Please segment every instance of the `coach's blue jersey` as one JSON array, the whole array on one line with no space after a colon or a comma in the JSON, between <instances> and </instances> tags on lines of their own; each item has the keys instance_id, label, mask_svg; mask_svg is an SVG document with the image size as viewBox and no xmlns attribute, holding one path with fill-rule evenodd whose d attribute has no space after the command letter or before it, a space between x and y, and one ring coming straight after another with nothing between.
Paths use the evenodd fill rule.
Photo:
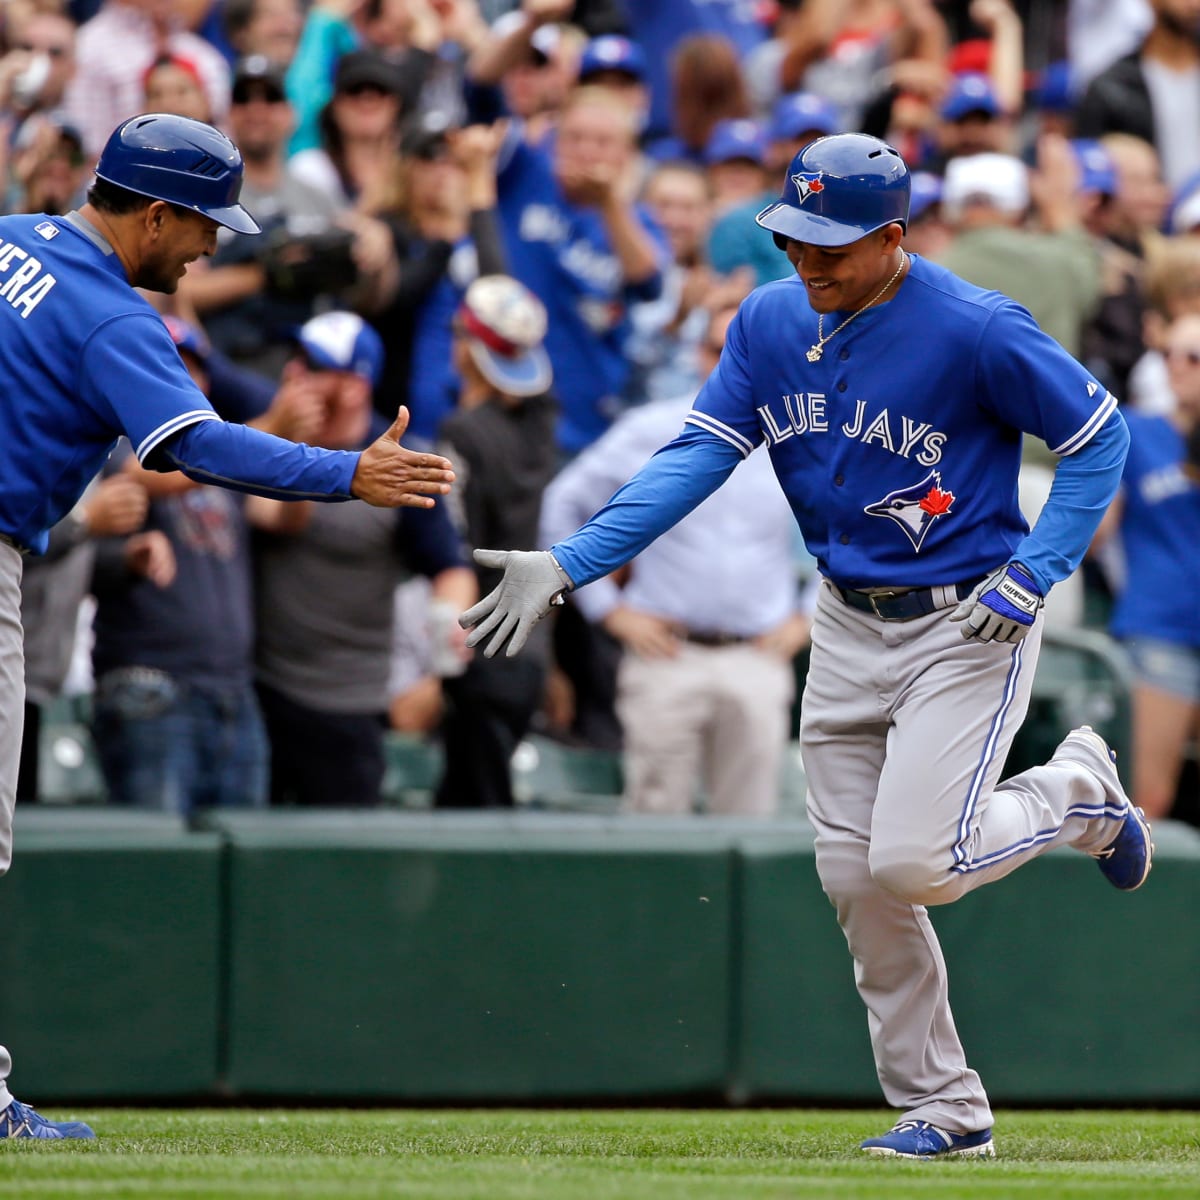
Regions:
<instances>
[{"instance_id":1,"label":"coach's blue jersey","mask_svg":"<svg viewBox=\"0 0 1200 1200\"><path fill-rule=\"evenodd\" d=\"M1131 413L1126 416L1130 432L1130 447L1123 476L1124 498L1121 532L1128 582L1118 598L1110 628L1116 636L1144 636L1200 647L1200 623L1197 619L1200 593L1200 485L1184 472L1185 444L1180 432L1165 418Z\"/></svg>"},{"instance_id":2,"label":"coach's blue jersey","mask_svg":"<svg viewBox=\"0 0 1200 1200\"><path fill-rule=\"evenodd\" d=\"M0 218L0 373L5 395L0 426L0 530L36 552L45 549L46 531L71 508L89 481L97 474L120 434L127 433L141 461L166 438L199 421L219 418L190 378L159 314L130 287L120 260L101 239L89 237L83 219L20 215Z\"/></svg>"},{"instance_id":3,"label":"coach's blue jersey","mask_svg":"<svg viewBox=\"0 0 1200 1200\"><path fill-rule=\"evenodd\" d=\"M698 396L688 422L723 439L746 454L764 440L808 548L828 578L846 587L935 585L971 581L1009 559L1028 529L1016 501L1022 430L1042 437L1059 456L1081 449L1115 413L1117 400L1009 299L967 283L941 267L913 257L909 273L891 302L865 310L826 343L821 361L808 363L805 352L817 341L818 320L799 277L763 286L748 297L731 324L721 361ZM827 333L850 314L826 317Z\"/></svg>"},{"instance_id":4,"label":"coach's blue jersey","mask_svg":"<svg viewBox=\"0 0 1200 1200\"><path fill-rule=\"evenodd\" d=\"M612 249L599 210L569 204L555 180L548 151L533 148L514 138L510 143L511 154L499 173L499 208L511 272L544 302L549 316L545 347L553 365L555 394L560 403L559 442L566 450L577 452L602 435L617 414L630 369L625 347L630 331L628 309L631 302L656 299L662 288L661 272L639 284L626 287L618 257ZM670 259L664 243L649 215L639 209L639 219L659 244L662 265Z\"/></svg>"}]
</instances>

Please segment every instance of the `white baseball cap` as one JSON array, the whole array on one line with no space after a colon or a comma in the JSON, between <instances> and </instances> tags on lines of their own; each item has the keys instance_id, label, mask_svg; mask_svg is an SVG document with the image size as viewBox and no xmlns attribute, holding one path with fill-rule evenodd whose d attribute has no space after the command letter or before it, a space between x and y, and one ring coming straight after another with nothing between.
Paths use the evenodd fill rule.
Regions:
<instances>
[{"instance_id":1,"label":"white baseball cap","mask_svg":"<svg viewBox=\"0 0 1200 1200\"><path fill-rule=\"evenodd\" d=\"M996 153L982 153L952 158L946 166L942 194L943 211L951 221L958 218L965 206L973 202L985 203L1013 216L1025 212L1030 200L1028 169L1016 156Z\"/></svg>"},{"instance_id":2,"label":"white baseball cap","mask_svg":"<svg viewBox=\"0 0 1200 1200\"><path fill-rule=\"evenodd\" d=\"M539 395L549 390L553 377L551 364L542 344L547 330L547 312L541 301L519 281L503 274L477 278L468 288L457 315L458 328L477 367L492 386L504 394L523 397Z\"/></svg>"}]
</instances>

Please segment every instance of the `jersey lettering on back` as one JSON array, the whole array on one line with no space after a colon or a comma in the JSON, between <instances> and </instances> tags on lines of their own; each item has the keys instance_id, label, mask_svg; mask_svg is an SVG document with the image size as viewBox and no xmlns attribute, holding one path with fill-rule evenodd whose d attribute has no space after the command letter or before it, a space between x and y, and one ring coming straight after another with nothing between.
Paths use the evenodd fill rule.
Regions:
<instances>
[{"instance_id":1,"label":"jersey lettering on back","mask_svg":"<svg viewBox=\"0 0 1200 1200\"><path fill-rule=\"evenodd\" d=\"M0 286L0 298L4 299L26 319L56 284L56 278L47 271L43 271L42 262L14 243L0 241L0 277L4 278Z\"/></svg>"}]
</instances>

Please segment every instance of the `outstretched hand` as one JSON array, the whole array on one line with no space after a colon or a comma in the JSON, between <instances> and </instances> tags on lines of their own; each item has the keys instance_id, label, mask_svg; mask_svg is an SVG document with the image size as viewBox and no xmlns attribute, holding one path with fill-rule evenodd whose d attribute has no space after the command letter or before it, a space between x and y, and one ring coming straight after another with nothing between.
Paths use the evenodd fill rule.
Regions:
<instances>
[{"instance_id":1,"label":"outstretched hand","mask_svg":"<svg viewBox=\"0 0 1200 1200\"><path fill-rule=\"evenodd\" d=\"M411 451L398 444L409 423L409 410L402 405L392 426L362 453L351 483L351 494L376 507L433 507L434 496L448 493L455 477L451 462L439 454Z\"/></svg>"},{"instance_id":2,"label":"outstretched hand","mask_svg":"<svg viewBox=\"0 0 1200 1200\"><path fill-rule=\"evenodd\" d=\"M515 656L524 646L533 627L554 605L563 603L563 594L574 587L574 583L549 551L503 551L475 549L474 559L482 567L503 570L503 577L499 585L478 603L459 617L460 626L473 629L466 640L467 647L473 648L492 634L483 652L486 658L492 658L507 640L506 658Z\"/></svg>"}]
</instances>

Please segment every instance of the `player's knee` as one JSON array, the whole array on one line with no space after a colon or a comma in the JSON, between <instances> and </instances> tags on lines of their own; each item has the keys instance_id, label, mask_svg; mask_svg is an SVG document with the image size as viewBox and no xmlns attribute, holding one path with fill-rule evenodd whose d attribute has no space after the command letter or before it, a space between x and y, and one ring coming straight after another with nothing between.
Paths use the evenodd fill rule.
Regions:
<instances>
[{"instance_id":1,"label":"player's knee","mask_svg":"<svg viewBox=\"0 0 1200 1200\"><path fill-rule=\"evenodd\" d=\"M880 887L913 905L931 906L947 903L957 898L961 891L959 877L946 866L931 859L928 852L919 847L899 847L877 852L873 848L869 858L872 880Z\"/></svg>"}]
</instances>

